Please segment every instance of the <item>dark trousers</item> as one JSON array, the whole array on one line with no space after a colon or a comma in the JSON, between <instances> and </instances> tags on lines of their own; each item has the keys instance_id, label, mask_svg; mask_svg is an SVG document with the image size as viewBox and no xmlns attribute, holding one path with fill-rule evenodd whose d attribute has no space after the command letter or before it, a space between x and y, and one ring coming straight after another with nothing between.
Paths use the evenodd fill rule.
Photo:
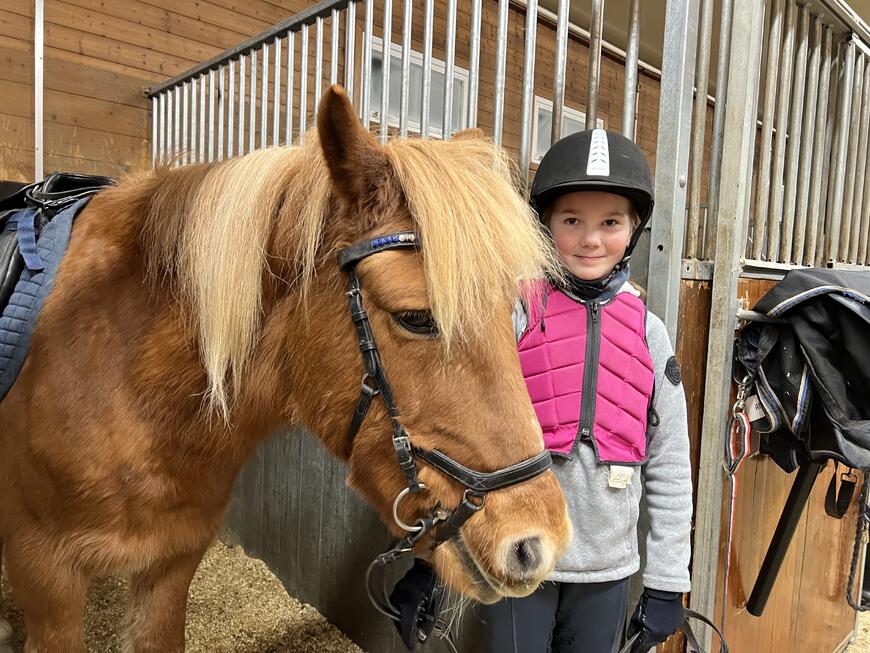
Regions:
<instances>
[{"instance_id":1,"label":"dark trousers","mask_svg":"<svg viewBox=\"0 0 870 653\"><path fill-rule=\"evenodd\" d=\"M546 582L530 596L518 599L505 599L491 606L482 606L481 615L484 622L485 653L612 653L617 651L620 637L625 624L629 589L629 578L618 581L582 584Z\"/></svg>"}]
</instances>

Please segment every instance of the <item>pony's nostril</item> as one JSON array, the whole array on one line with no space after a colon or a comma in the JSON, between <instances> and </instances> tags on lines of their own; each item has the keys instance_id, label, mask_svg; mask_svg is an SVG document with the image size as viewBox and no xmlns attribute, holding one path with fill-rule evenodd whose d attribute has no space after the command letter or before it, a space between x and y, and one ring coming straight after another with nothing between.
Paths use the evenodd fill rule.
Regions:
<instances>
[{"instance_id":1,"label":"pony's nostril","mask_svg":"<svg viewBox=\"0 0 870 653\"><path fill-rule=\"evenodd\" d=\"M519 540L514 544L512 565L520 574L527 574L538 569L542 558L541 554L542 545L538 536Z\"/></svg>"}]
</instances>

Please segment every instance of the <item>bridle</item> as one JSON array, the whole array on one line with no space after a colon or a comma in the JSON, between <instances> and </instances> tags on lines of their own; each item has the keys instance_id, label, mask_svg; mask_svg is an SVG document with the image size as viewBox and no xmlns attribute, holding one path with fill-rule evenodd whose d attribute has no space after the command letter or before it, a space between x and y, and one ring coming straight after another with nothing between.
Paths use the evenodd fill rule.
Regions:
<instances>
[{"instance_id":1,"label":"bridle","mask_svg":"<svg viewBox=\"0 0 870 653\"><path fill-rule=\"evenodd\" d=\"M437 449L427 450L413 445L406 430L400 421L392 390L382 364L367 312L363 305L360 282L356 272L356 265L368 256L388 250L420 247L420 238L415 232L400 232L360 241L341 250L338 255L339 268L348 274L349 288L346 294L352 320L355 326L365 369L359 398L353 413L348 433L350 444L360 429L374 398L379 395L384 402L392 427L392 441L399 466L405 477L406 485L393 502L393 516L395 523L407 533L397 544L373 560L367 572L368 595L377 609L394 620L398 617L387 599L381 601L372 594L371 574L374 567L392 563L402 555L412 552L417 542L429 532L433 532L432 549L456 536L464 523L475 513L483 508L487 493L532 479L548 469L552 462L548 450L495 472L481 472L467 468ZM398 508L405 495L419 493L427 489L419 480L416 459L420 459L461 484L465 489L461 503L449 511L438 505L410 526L398 517Z\"/></svg>"}]
</instances>

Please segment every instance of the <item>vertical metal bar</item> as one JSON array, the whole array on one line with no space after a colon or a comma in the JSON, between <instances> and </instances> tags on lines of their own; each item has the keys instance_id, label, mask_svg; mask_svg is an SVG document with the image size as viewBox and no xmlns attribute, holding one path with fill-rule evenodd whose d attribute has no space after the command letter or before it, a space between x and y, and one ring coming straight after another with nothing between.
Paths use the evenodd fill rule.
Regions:
<instances>
[{"instance_id":1,"label":"vertical metal bar","mask_svg":"<svg viewBox=\"0 0 870 653\"><path fill-rule=\"evenodd\" d=\"M34 11L34 175L35 181L42 180L44 175L44 0L35 0Z\"/></svg>"},{"instance_id":2,"label":"vertical metal bar","mask_svg":"<svg viewBox=\"0 0 870 653\"><path fill-rule=\"evenodd\" d=\"M411 35L413 11L413 4L412 0L405 0L403 10L402 48L401 71L401 85L399 115L399 133L401 137L406 137L408 132L409 93L410 71L411 47Z\"/></svg>"},{"instance_id":3,"label":"vertical metal bar","mask_svg":"<svg viewBox=\"0 0 870 653\"><path fill-rule=\"evenodd\" d=\"M268 142L269 88L269 67L270 49L268 43L264 43L262 47L261 90L260 132L260 147L263 148L267 146Z\"/></svg>"},{"instance_id":4,"label":"vertical metal bar","mask_svg":"<svg viewBox=\"0 0 870 653\"><path fill-rule=\"evenodd\" d=\"M623 102L623 121L622 134L634 141L635 135L636 111L638 91L638 70L640 31L639 17L641 0L631 0L629 12L628 42L626 51L624 97Z\"/></svg>"},{"instance_id":5,"label":"vertical metal bar","mask_svg":"<svg viewBox=\"0 0 870 653\"><path fill-rule=\"evenodd\" d=\"M362 83L360 109L362 122L364 128L369 130L370 122L370 108L372 57L374 0L366 0L365 7L365 26L363 52L362 75Z\"/></svg>"},{"instance_id":6,"label":"vertical metal bar","mask_svg":"<svg viewBox=\"0 0 870 653\"><path fill-rule=\"evenodd\" d=\"M787 165L784 186L785 199L778 261L789 262L793 242L797 193L798 168L802 138L804 100L809 34L809 12L806 5L800 5L798 22L800 27L793 73L794 81L786 156Z\"/></svg>"},{"instance_id":7,"label":"vertical metal bar","mask_svg":"<svg viewBox=\"0 0 870 653\"><path fill-rule=\"evenodd\" d=\"M299 138L301 142L307 129L307 122L308 100L307 96L308 68L309 38L308 27L307 24L302 27L300 62L300 91L299 114Z\"/></svg>"},{"instance_id":8,"label":"vertical metal bar","mask_svg":"<svg viewBox=\"0 0 870 653\"><path fill-rule=\"evenodd\" d=\"M333 9L331 13L331 26L330 59L330 85L335 85L338 81L339 35L339 10Z\"/></svg>"},{"instance_id":9,"label":"vertical metal bar","mask_svg":"<svg viewBox=\"0 0 870 653\"><path fill-rule=\"evenodd\" d=\"M830 237L829 230L831 208L833 204L832 194L835 187L833 177L836 173L836 165L837 151L839 102L842 89L843 64L845 55L844 42L840 41L836 45L836 51L833 57L831 72L831 86L829 94L831 98L825 131L826 145L824 160L827 167L823 176L822 199L819 221L819 229L816 255L816 266L822 265L827 253L827 241Z\"/></svg>"},{"instance_id":10,"label":"vertical metal bar","mask_svg":"<svg viewBox=\"0 0 870 653\"><path fill-rule=\"evenodd\" d=\"M553 99L551 130L551 145L561 138L562 126L562 118L564 102L565 76L567 57L569 12L570 8L570 0L559 0L557 17L555 58L553 76ZM593 13L595 10L595 3L600 0L593 0ZM588 127L588 114L587 116L587 129Z\"/></svg>"},{"instance_id":11,"label":"vertical metal bar","mask_svg":"<svg viewBox=\"0 0 870 653\"><path fill-rule=\"evenodd\" d=\"M851 234L851 222L856 182L855 175L857 160L862 95L865 57L861 55L856 57L852 97L847 161L845 173L845 180L844 199L840 226L838 256L838 260L845 261L849 250L849 241ZM867 127L865 124L865 129L860 130L866 132Z\"/></svg>"},{"instance_id":12,"label":"vertical metal bar","mask_svg":"<svg viewBox=\"0 0 870 653\"><path fill-rule=\"evenodd\" d=\"M763 251L764 235L770 196L770 170L771 166L775 103L780 57L780 43L784 11L783 0L774 0L771 15L768 43L767 65L762 120L762 137L760 151L760 163L758 169L758 180L755 210L752 218L752 258L761 259Z\"/></svg>"},{"instance_id":13,"label":"vertical metal bar","mask_svg":"<svg viewBox=\"0 0 870 653\"><path fill-rule=\"evenodd\" d=\"M199 102L199 118L198 133L199 143L198 150L199 162L205 162L206 158L206 151L205 147L207 126L206 121L206 78L203 74L199 79L199 89L200 93Z\"/></svg>"},{"instance_id":14,"label":"vertical metal bar","mask_svg":"<svg viewBox=\"0 0 870 653\"><path fill-rule=\"evenodd\" d=\"M445 57L445 78L444 100L442 118L442 139L447 139L451 136L452 124L452 113L455 57L456 25L456 0L449 0L446 30Z\"/></svg>"},{"instance_id":15,"label":"vertical metal bar","mask_svg":"<svg viewBox=\"0 0 870 653\"><path fill-rule=\"evenodd\" d=\"M166 118L167 109L166 104L167 92L165 91L159 94L159 118L160 122L159 127L159 140L158 159L159 165L164 165L167 159L166 136L167 131Z\"/></svg>"},{"instance_id":16,"label":"vertical metal bar","mask_svg":"<svg viewBox=\"0 0 870 653\"><path fill-rule=\"evenodd\" d=\"M229 74L228 108L227 125L227 157L232 158L234 154L235 129L234 118L238 101L236 97L235 78L235 73L236 61L232 60L228 62Z\"/></svg>"},{"instance_id":17,"label":"vertical metal bar","mask_svg":"<svg viewBox=\"0 0 870 653\"><path fill-rule=\"evenodd\" d=\"M257 90L257 64L258 56L257 51L252 51L250 57L250 88L249 97L250 101L249 118L249 129L248 152L253 151L256 147L257 108L258 103Z\"/></svg>"},{"instance_id":18,"label":"vertical metal bar","mask_svg":"<svg viewBox=\"0 0 870 653\"><path fill-rule=\"evenodd\" d=\"M689 152L692 98L694 83L696 41L698 25L699 0L668 0L666 8L657 144L657 160L655 180L656 205L651 220L650 253L648 267L648 309L663 319L673 344L676 338L684 231L687 173Z\"/></svg>"},{"instance_id":19,"label":"vertical metal bar","mask_svg":"<svg viewBox=\"0 0 870 653\"><path fill-rule=\"evenodd\" d=\"M208 109L208 162L214 161L215 131L215 79L214 70L209 70Z\"/></svg>"},{"instance_id":20,"label":"vertical metal bar","mask_svg":"<svg viewBox=\"0 0 870 653\"><path fill-rule=\"evenodd\" d=\"M689 197L687 235L685 257L690 258L698 258L698 245L700 221L700 202L702 186L702 176L705 148L704 150L706 127L707 95L713 12L713 0L701 0L700 13L700 30L698 38L698 53L696 67L696 91L694 101L692 123L690 170L688 183L690 191ZM626 85L626 95L629 90Z\"/></svg>"},{"instance_id":21,"label":"vertical metal bar","mask_svg":"<svg viewBox=\"0 0 870 653\"><path fill-rule=\"evenodd\" d=\"M165 135L166 141L166 157L164 162L167 166L171 163L174 151L172 143L173 133L173 117L174 95L174 89L168 89L166 92L166 131Z\"/></svg>"},{"instance_id":22,"label":"vertical metal bar","mask_svg":"<svg viewBox=\"0 0 870 653\"><path fill-rule=\"evenodd\" d=\"M810 177L810 185L808 209L808 223L803 258L803 265L814 265L816 258L819 217L821 208L823 180L827 177L827 171L824 166L826 145L826 125L828 121L828 108L832 63L832 30L827 25L824 29L824 41L815 114L815 122L812 161L812 173ZM821 25L821 19L817 18L817 23Z\"/></svg>"},{"instance_id":23,"label":"vertical metal bar","mask_svg":"<svg viewBox=\"0 0 870 653\"><path fill-rule=\"evenodd\" d=\"M590 30L589 61L589 75L587 83L587 102L585 128L590 129L595 128L597 124L597 112L600 77L601 51L604 17L604 0L592 0L592 10Z\"/></svg>"},{"instance_id":24,"label":"vertical metal bar","mask_svg":"<svg viewBox=\"0 0 870 653\"><path fill-rule=\"evenodd\" d=\"M355 47L356 25L356 2L352 2L347 6L345 26L346 31L345 38L344 86L349 97L353 100L354 94Z\"/></svg>"},{"instance_id":25,"label":"vertical metal bar","mask_svg":"<svg viewBox=\"0 0 870 653\"><path fill-rule=\"evenodd\" d=\"M755 0L735 0L729 67L735 74L729 76L721 170L722 190L718 213L705 381L706 395L702 426L693 551L691 608L710 615L716 607L717 585L723 480L722 453L727 432L728 404L731 385L732 356L737 307L737 292L751 196L751 184L755 142L763 26L764 4ZM709 651L711 638L710 629L705 627L702 632L702 646Z\"/></svg>"},{"instance_id":26,"label":"vertical metal bar","mask_svg":"<svg viewBox=\"0 0 870 653\"><path fill-rule=\"evenodd\" d=\"M845 60L843 72L839 110L836 128L835 154L832 160L832 166L835 170L833 178L832 203L828 228L827 253L827 258L829 262L836 260L839 252L840 232L844 202L844 191L850 127L850 122L856 53L856 45L850 40L845 46Z\"/></svg>"},{"instance_id":27,"label":"vertical metal bar","mask_svg":"<svg viewBox=\"0 0 870 653\"><path fill-rule=\"evenodd\" d=\"M817 15L812 19L812 47L808 67L808 76L803 111L803 115L808 122L807 128L802 130L802 139L794 234L794 241L790 261L800 265L803 259L809 203L811 175L819 170L813 166L816 138L815 128L817 123L816 119L822 46L822 23ZM823 126L819 133L823 132Z\"/></svg>"},{"instance_id":28,"label":"vertical metal bar","mask_svg":"<svg viewBox=\"0 0 870 653\"><path fill-rule=\"evenodd\" d=\"M291 32L288 35L288 54L287 77L286 98L285 102L286 106L285 123L285 145L292 146L292 131L294 104L294 87L295 65L295 33Z\"/></svg>"},{"instance_id":29,"label":"vertical metal bar","mask_svg":"<svg viewBox=\"0 0 870 653\"><path fill-rule=\"evenodd\" d=\"M481 36L482 0L472 0L470 44L469 84L468 123L469 127L477 127L480 55ZM538 0L534 0L536 6Z\"/></svg>"},{"instance_id":30,"label":"vertical metal bar","mask_svg":"<svg viewBox=\"0 0 870 653\"><path fill-rule=\"evenodd\" d=\"M504 115L505 77L508 21L509 17L509 0L499 0L497 38L496 61L493 136L496 146L501 147L503 135Z\"/></svg>"},{"instance_id":31,"label":"vertical metal bar","mask_svg":"<svg viewBox=\"0 0 870 653\"><path fill-rule=\"evenodd\" d=\"M851 231L847 261L851 263L858 263L858 258L860 243L862 212L863 204L870 200L866 195L868 151L868 125L870 125L870 62L865 59L865 64L863 88L863 96L861 102L861 114L859 122L864 128L860 130L860 137L857 150L858 159L855 180L856 185L852 207Z\"/></svg>"},{"instance_id":32,"label":"vertical metal bar","mask_svg":"<svg viewBox=\"0 0 870 653\"><path fill-rule=\"evenodd\" d=\"M158 158L158 150L159 146L158 139L158 123L160 119L158 112L159 108L159 100L157 96L153 96L151 104L152 125L151 144L151 158L152 168L156 167L156 165Z\"/></svg>"},{"instance_id":33,"label":"vertical metal bar","mask_svg":"<svg viewBox=\"0 0 870 653\"><path fill-rule=\"evenodd\" d=\"M523 78L521 129L519 152L519 172L524 183L528 181L531 158L531 133L533 121L536 47L536 38L538 14L538 5L537 0L528 0L526 8L525 37Z\"/></svg>"},{"instance_id":34,"label":"vertical metal bar","mask_svg":"<svg viewBox=\"0 0 870 653\"><path fill-rule=\"evenodd\" d=\"M190 87L189 82L185 82L182 87L182 113L181 162L183 166L189 163L188 155L189 131L189 109L190 99L189 101Z\"/></svg>"},{"instance_id":35,"label":"vertical metal bar","mask_svg":"<svg viewBox=\"0 0 870 653\"><path fill-rule=\"evenodd\" d=\"M245 55L241 55L239 59L239 104L238 127L238 154L242 156L245 152L245 109L247 88L246 79L246 70L247 64Z\"/></svg>"},{"instance_id":36,"label":"vertical metal bar","mask_svg":"<svg viewBox=\"0 0 870 653\"><path fill-rule=\"evenodd\" d=\"M198 86L201 84L195 76L191 81L191 103L190 110L191 118L190 139L189 143L190 153L190 161L193 163L200 163L200 155L197 148L198 142L198 135L199 131L202 127L198 120Z\"/></svg>"},{"instance_id":37,"label":"vertical metal bar","mask_svg":"<svg viewBox=\"0 0 870 653\"><path fill-rule=\"evenodd\" d=\"M434 4L433 0L426 0L425 5L424 34L423 71L421 114L421 136L424 138L428 137L429 130L430 116L431 84L432 62L432 53L434 14Z\"/></svg>"},{"instance_id":38,"label":"vertical metal bar","mask_svg":"<svg viewBox=\"0 0 870 653\"><path fill-rule=\"evenodd\" d=\"M322 16L316 19L315 59L314 86L314 109L316 113L322 93L323 61L324 21Z\"/></svg>"},{"instance_id":39,"label":"vertical metal bar","mask_svg":"<svg viewBox=\"0 0 870 653\"><path fill-rule=\"evenodd\" d=\"M776 118L776 137L773 160L773 172L771 176L771 199L768 214L766 259L772 262L777 259L781 234L782 208L783 208L785 155L787 140L789 106L793 76L793 62L797 9L794 0L787 0L785 12L785 28L780 69L781 70Z\"/></svg>"},{"instance_id":40,"label":"vertical metal bar","mask_svg":"<svg viewBox=\"0 0 870 653\"><path fill-rule=\"evenodd\" d=\"M173 93L174 100L173 121L173 163L177 165L179 156L181 151L180 142L180 131L181 113L180 108L181 92L181 88L176 86Z\"/></svg>"},{"instance_id":41,"label":"vertical metal bar","mask_svg":"<svg viewBox=\"0 0 870 653\"><path fill-rule=\"evenodd\" d=\"M225 66L221 66L218 70L218 94L217 98L218 106L217 131L217 158L219 161L224 159L225 134L225 103L226 99L225 86Z\"/></svg>"},{"instance_id":42,"label":"vertical metal bar","mask_svg":"<svg viewBox=\"0 0 870 653\"><path fill-rule=\"evenodd\" d=\"M273 41L274 57L274 70L273 95L272 145L277 147L280 143L280 125L281 103L281 76L282 56L281 39L277 37Z\"/></svg>"},{"instance_id":43,"label":"vertical metal bar","mask_svg":"<svg viewBox=\"0 0 870 653\"><path fill-rule=\"evenodd\" d=\"M389 109L391 56L392 46L392 0L384 0L383 11L382 68L382 75L380 123L380 139L381 143L386 143L389 135Z\"/></svg>"},{"instance_id":44,"label":"vertical metal bar","mask_svg":"<svg viewBox=\"0 0 870 653\"><path fill-rule=\"evenodd\" d=\"M720 19L719 48L717 59L716 103L714 108L713 123L710 151L710 173L707 197L707 207L704 232L710 234L715 231L715 222L718 210L725 122L725 109L727 98L730 64L732 30L733 0L722 0ZM712 237L707 237L705 243L705 259L712 260L716 239Z\"/></svg>"}]
</instances>

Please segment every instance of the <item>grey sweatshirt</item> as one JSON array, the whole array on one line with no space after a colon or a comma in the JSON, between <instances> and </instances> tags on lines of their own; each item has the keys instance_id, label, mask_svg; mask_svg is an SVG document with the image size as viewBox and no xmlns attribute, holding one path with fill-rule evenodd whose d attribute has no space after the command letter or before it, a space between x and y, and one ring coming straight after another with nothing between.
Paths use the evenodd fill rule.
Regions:
<instances>
[{"instance_id":1,"label":"grey sweatshirt","mask_svg":"<svg viewBox=\"0 0 870 653\"><path fill-rule=\"evenodd\" d=\"M641 469L636 468L626 488L609 487L610 466L596 463L593 447L581 441L571 460L555 456L553 469L564 491L574 535L567 551L557 564L550 580L575 583L591 583L623 579L637 572L640 566L637 526L642 489L649 517L649 533L646 539L646 564L642 579L644 587L666 591L685 592L690 590L689 570L692 493L685 393L677 374L666 375L665 370L674 353L664 325L657 316L648 312L646 329L647 341L655 371L655 388L653 406L659 418L658 425L647 428L648 459ZM513 316L517 340L527 328L529 318L519 302ZM620 292L637 292L627 283Z\"/></svg>"}]
</instances>

